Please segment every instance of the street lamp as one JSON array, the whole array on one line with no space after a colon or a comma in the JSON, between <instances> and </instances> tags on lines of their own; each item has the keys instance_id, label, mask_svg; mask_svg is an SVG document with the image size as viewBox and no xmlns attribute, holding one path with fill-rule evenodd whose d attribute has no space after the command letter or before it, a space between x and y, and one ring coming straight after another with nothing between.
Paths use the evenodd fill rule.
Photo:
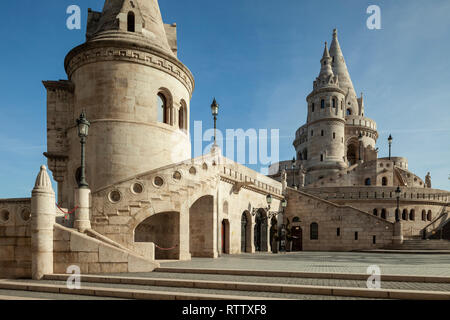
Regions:
<instances>
[{"instance_id":1,"label":"street lamp","mask_svg":"<svg viewBox=\"0 0 450 320\"><path fill-rule=\"evenodd\" d=\"M296 169L295 162L296 162L295 157L292 160L292 164L293 180L292 187L295 188L295 167Z\"/></svg>"},{"instance_id":2,"label":"street lamp","mask_svg":"<svg viewBox=\"0 0 450 320\"><path fill-rule=\"evenodd\" d=\"M391 160L391 148L393 139L391 135L390 134L388 138L389 148L389 160Z\"/></svg>"},{"instance_id":3,"label":"street lamp","mask_svg":"<svg viewBox=\"0 0 450 320\"><path fill-rule=\"evenodd\" d=\"M361 149L363 138L362 132L360 132L359 135L358 139L359 141L359 158L360 162L362 160L361 155Z\"/></svg>"},{"instance_id":4,"label":"street lamp","mask_svg":"<svg viewBox=\"0 0 450 320\"><path fill-rule=\"evenodd\" d=\"M212 114L214 118L214 145L216 145L216 126L217 118L219 111L219 105L214 97L213 103L212 101L211 108Z\"/></svg>"},{"instance_id":5,"label":"street lamp","mask_svg":"<svg viewBox=\"0 0 450 320\"><path fill-rule=\"evenodd\" d=\"M271 195L272 194L268 194L266 197L266 200L268 205L268 209L270 210L271 204L273 199Z\"/></svg>"},{"instance_id":6,"label":"street lamp","mask_svg":"<svg viewBox=\"0 0 450 320\"><path fill-rule=\"evenodd\" d=\"M397 201L397 209L395 219L396 217L396 222L399 222L400 220L400 216L399 203L401 191L400 187L398 186L396 190L395 190Z\"/></svg>"},{"instance_id":7,"label":"street lamp","mask_svg":"<svg viewBox=\"0 0 450 320\"><path fill-rule=\"evenodd\" d=\"M80 189L85 188L87 189L89 187L85 176L85 149L86 139L88 135L90 124L90 123L86 118L85 112L83 111L80 116L77 120L78 135L80 139L81 147L81 174L80 179L78 183L78 186Z\"/></svg>"},{"instance_id":8,"label":"street lamp","mask_svg":"<svg viewBox=\"0 0 450 320\"><path fill-rule=\"evenodd\" d=\"M287 200L285 199L284 198L281 202L281 203L283 210L287 207Z\"/></svg>"}]
</instances>

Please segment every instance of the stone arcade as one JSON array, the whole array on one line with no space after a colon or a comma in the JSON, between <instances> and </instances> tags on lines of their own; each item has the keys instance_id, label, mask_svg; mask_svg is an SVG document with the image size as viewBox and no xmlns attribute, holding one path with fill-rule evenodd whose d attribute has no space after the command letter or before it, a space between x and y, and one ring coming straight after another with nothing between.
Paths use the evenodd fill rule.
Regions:
<instances>
[{"instance_id":1,"label":"stone arcade","mask_svg":"<svg viewBox=\"0 0 450 320\"><path fill-rule=\"evenodd\" d=\"M269 178L224 157L218 147L198 158L190 159L190 101L195 85L192 73L177 57L176 24L163 24L157 0L106 0L102 12L89 11L86 42L70 51L64 61L68 80L43 82L47 92L47 152L48 166L58 187L56 200L45 165L41 167L30 199L0 199L0 277L41 277L48 273L65 273L69 266L78 265L83 273L135 272L154 270L160 259L188 260L192 257L217 257L223 253L235 254L269 250L271 224L285 225L294 236L292 250L347 250L380 248L401 242L403 237L428 236L439 230L448 229L446 210L450 193L425 187L421 179L408 170L407 160L403 158L378 158L375 143L378 137L375 122L365 116L363 97L356 96L335 31L330 50L325 46L320 73L308 98L308 121L297 131L294 145L297 152L296 169L282 170L287 162L274 165ZM80 147L76 124L77 117L84 110L91 123L87 146L86 172L90 189L78 189L80 174ZM395 222L396 186L401 186L401 222ZM55 202L65 211L76 210L67 221ZM283 198L289 201L284 213L281 206ZM269 220L269 211L281 212ZM293 188L287 185L292 178L295 182ZM267 195L273 199L268 208Z\"/></svg>"}]
</instances>

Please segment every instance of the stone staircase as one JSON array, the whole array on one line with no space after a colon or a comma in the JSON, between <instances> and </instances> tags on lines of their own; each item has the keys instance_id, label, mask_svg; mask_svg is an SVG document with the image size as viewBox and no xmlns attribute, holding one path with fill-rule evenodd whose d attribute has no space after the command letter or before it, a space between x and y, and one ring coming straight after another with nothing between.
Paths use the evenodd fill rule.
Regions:
<instances>
[{"instance_id":1,"label":"stone staircase","mask_svg":"<svg viewBox=\"0 0 450 320\"><path fill-rule=\"evenodd\" d=\"M82 275L79 289L67 287L68 274L46 275L43 281L21 280L0 280L0 290L12 298L17 297L24 297L40 299L55 299L60 300L84 297L88 299L110 298L149 300L295 300L321 300L372 299L435 300L450 300L450 277L403 275L381 275L381 288L375 289L367 287L368 274L326 273L258 270L175 268L160 267L152 272L103 275Z\"/></svg>"},{"instance_id":2,"label":"stone staircase","mask_svg":"<svg viewBox=\"0 0 450 320\"><path fill-rule=\"evenodd\" d=\"M403 245L393 245L389 247L389 249L396 250L424 251L429 250L450 251L450 241L446 240L432 240L412 239L404 240Z\"/></svg>"}]
</instances>

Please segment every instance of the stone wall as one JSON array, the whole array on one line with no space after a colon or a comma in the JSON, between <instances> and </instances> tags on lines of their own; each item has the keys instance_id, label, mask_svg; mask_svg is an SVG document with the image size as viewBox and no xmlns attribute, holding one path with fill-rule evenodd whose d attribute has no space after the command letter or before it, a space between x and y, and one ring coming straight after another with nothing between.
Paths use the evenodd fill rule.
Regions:
<instances>
[{"instance_id":1,"label":"stone wall","mask_svg":"<svg viewBox=\"0 0 450 320\"><path fill-rule=\"evenodd\" d=\"M348 206L341 206L325 200L316 197L303 192L288 189L288 206L286 210L286 216L292 223L295 217L299 218L300 222L293 223L290 225L301 227L303 234L303 250L308 251L345 251L381 248L391 244L394 230L393 223ZM312 223L318 223L318 240L311 240L310 228Z\"/></svg>"},{"instance_id":2,"label":"stone wall","mask_svg":"<svg viewBox=\"0 0 450 320\"><path fill-rule=\"evenodd\" d=\"M13 278L27 278L31 277L31 228L30 224L31 218L31 199L6 199L0 201L0 277Z\"/></svg>"},{"instance_id":3,"label":"stone wall","mask_svg":"<svg viewBox=\"0 0 450 320\"><path fill-rule=\"evenodd\" d=\"M150 272L160 265L153 261L145 259L129 251L110 245L81 233L75 231L55 224L54 239L54 273L66 273L68 267L74 265L78 266L82 274L112 273L125 272Z\"/></svg>"}]
</instances>

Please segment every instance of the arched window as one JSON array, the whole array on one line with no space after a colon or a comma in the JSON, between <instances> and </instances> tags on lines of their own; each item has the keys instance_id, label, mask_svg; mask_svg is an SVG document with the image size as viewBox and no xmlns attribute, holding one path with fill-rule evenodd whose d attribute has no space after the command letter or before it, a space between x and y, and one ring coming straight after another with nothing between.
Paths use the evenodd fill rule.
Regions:
<instances>
[{"instance_id":1,"label":"arched window","mask_svg":"<svg viewBox=\"0 0 450 320\"><path fill-rule=\"evenodd\" d=\"M311 223L310 228L310 240L318 240L318 224L314 222L315 223Z\"/></svg>"},{"instance_id":2,"label":"arched window","mask_svg":"<svg viewBox=\"0 0 450 320\"><path fill-rule=\"evenodd\" d=\"M324 109L325 107L325 101L323 98L321 101L321 109Z\"/></svg>"},{"instance_id":3,"label":"arched window","mask_svg":"<svg viewBox=\"0 0 450 320\"><path fill-rule=\"evenodd\" d=\"M395 217L396 221L398 221L400 217L399 218L399 214L400 214L398 209L395 209Z\"/></svg>"},{"instance_id":4,"label":"arched window","mask_svg":"<svg viewBox=\"0 0 450 320\"><path fill-rule=\"evenodd\" d=\"M349 109L348 108L346 112L347 116L353 115L352 114L352 112L350 108Z\"/></svg>"},{"instance_id":5,"label":"arched window","mask_svg":"<svg viewBox=\"0 0 450 320\"><path fill-rule=\"evenodd\" d=\"M372 185L371 184L371 179L369 178L368 177L365 181L365 185L368 186Z\"/></svg>"},{"instance_id":6,"label":"arched window","mask_svg":"<svg viewBox=\"0 0 450 320\"><path fill-rule=\"evenodd\" d=\"M406 209L404 209L402 213L402 220L406 220L404 221L408 220L408 210Z\"/></svg>"},{"instance_id":7,"label":"arched window","mask_svg":"<svg viewBox=\"0 0 450 320\"><path fill-rule=\"evenodd\" d=\"M382 186L387 186L388 183L388 179L385 177L383 177L382 180Z\"/></svg>"},{"instance_id":8,"label":"arched window","mask_svg":"<svg viewBox=\"0 0 450 320\"><path fill-rule=\"evenodd\" d=\"M332 100L332 107L335 108L336 108L336 100L334 97Z\"/></svg>"},{"instance_id":9,"label":"arched window","mask_svg":"<svg viewBox=\"0 0 450 320\"><path fill-rule=\"evenodd\" d=\"M378 210L376 209L373 210L373 215L378 216Z\"/></svg>"},{"instance_id":10,"label":"arched window","mask_svg":"<svg viewBox=\"0 0 450 320\"><path fill-rule=\"evenodd\" d=\"M433 211L429 210L427 215L427 219L428 221L432 221L432 212Z\"/></svg>"},{"instance_id":11,"label":"arched window","mask_svg":"<svg viewBox=\"0 0 450 320\"><path fill-rule=\"evenodd\" d=\"M298 217L294 217L292 221L293 222L295 223L300 222L300 218Z\"/></svg>"},{"instance_id":12,"label":"arched window","mask_svg":"<svg viewBox=\"0 0 450 320\"><path fill-rule=\"evenodd\" d=\"M381 217L382 219L386 219L387 218L386 209L382 209L381 213Z\"/></svg>"},{"instance_id":13,"label":"arched window","mask_svg":"<svg viewBox=\"0 0 450 320\"><path fill-rule=\"evenodd\" d=\"M422 221L426 221L427 219L427 215L425 210L423 210L422 213Z\"/></svg>"},{"instance_id":14,"label":"arched window","mask_svg":"<svg viewBox=\"0 0 450 320\"><path fill-rule=\"evenodd\" d=\"M128 14L127 19L127 31L130 32L135 32L135 17L134 13L130 11Z\"/></svg>"},{"instance_id":15,"label":"arched window","mask_svg":"<svg viewBox=\"0 0 450 320\"><path fill-rule=\"evenodd\" d=\"M324 130L321 130L321 136L324 136Z\"/></svg>"},{"instance_id":16,"label":"arched window","mask_svg":"<svg viewBox=\"0 0 450 320\"><path fill-rule=\"evenodd\" d=\"M160 92L157 96L157 106L158 118L158 122L164 123L168 123L167 120L167 100L165 96L161 93Z\"/></svg>"},{"instance_id":17,"label":"arched window","mask_svg":"<svg viewBox=\"0 0 450 320\"><path fill-rule=\"evenodd\" d=\"M311 130L311 136L314 136L314 132L315 131Z\"/></svg>"},{"instance_id":18,"label":"arched window","mask_svg":"<svg viewBox=\"0 0 450 320\"><path fill-rule=\"evenodd\" d=\"M311 111L314 112L315 110L315 105L313 102L311 106Z\"/></svg>"},{"instance_id":19,"label":"arched window","mask_svg":"<svg viewBox=\"0 0 450 320\"><path fill-rule=\"evenodd\" d=\"M336 139L336 134L337 133L333 132L333 139Z\"/></svg>"},{"instance_id":20,"label":"arched window","mask_svg":"<svg viewBox=\"0 0 450 320\"><path fill-rule=\"evenodd\" d=\"M308 160L308 152L306 148L305 148L303 152L303 160Z\"/></svg>"},{"instance_id":21,"label":"arched window","mask_svg":"<svg viewBox=\"0 0 450 320\"><path fill-rule=\"evenodd\" d=\"M411 209L410 211L409 220L415 221L415 210Z\"/></svg>"},{"instance_id":22,"label":"arched window","mask_svg":"<svg viewBox=\"0 0 450 320\"><path fill-rule=\"evenodd\" d=\"M184 101L181 101L179 111L179 118L178 116L179 128L182 130L187 130L187 109L186 105Z\"/></svg>"},{"instance_id":23,"label":"arched window","mask_svg":"<svg viewBox=\"0 0 450 320\"><path fill-rule=\"evenodd\" d=\"M324 161L324 157L322 153L320 156L320 161L323 162Z\"/></svg>"}]
</instances>

